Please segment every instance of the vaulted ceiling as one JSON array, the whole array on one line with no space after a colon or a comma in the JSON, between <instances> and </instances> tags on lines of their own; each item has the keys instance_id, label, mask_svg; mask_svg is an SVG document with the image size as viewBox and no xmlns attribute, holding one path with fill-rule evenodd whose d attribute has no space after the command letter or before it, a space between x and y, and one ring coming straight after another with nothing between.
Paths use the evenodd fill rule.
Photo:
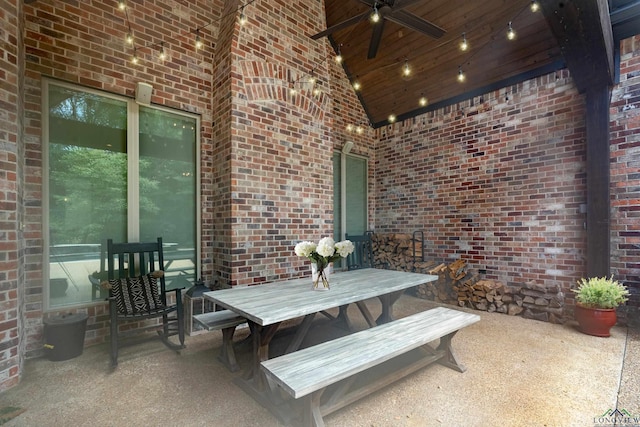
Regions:
<instances>
[{"instance_id":1,"label":"vaulted ceiling","mask_svg":"<svg viewBox=\"0 0 640 427\"><path fill-rule=\"evenodd\" d=\"M490 91L510 86L522 81L566 67L568 50L576 44L587 43L607 37L607 25L616 45L619 40L640 33L640 0L542 0L538 11L531 11L531 0L325 0L327 30L311 36L317 39L328 37L334 48L343 58L342 64L349 79L360 84L358 95L372 125L378 127L389 123L390 114L401 120ZM588 19L604 4L608 9L611 24L592 25ZM369 20L375 6L382 18L377 24ZM464 34L469 46L465 52L459 48ZM564 13L568 13L576 25L566 25ZM513 40L508 39L509 22L516 34ZM594 43L593 49L603 49L603 43ZM464 83L457 80L461 71L465 76ZM420 98L426 98L428 105L420 105ZM411 70L409 75L402 74L406 66Z\"/></svg>"}]
</instances>

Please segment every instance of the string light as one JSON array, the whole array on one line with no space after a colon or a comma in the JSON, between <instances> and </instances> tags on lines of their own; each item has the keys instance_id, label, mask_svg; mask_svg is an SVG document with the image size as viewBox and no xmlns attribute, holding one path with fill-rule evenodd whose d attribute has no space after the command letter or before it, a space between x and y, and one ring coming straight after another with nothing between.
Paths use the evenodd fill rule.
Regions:
<instances>
[{"instance_id":1,"label":"string light","mask_svg":"<svg viewBox=\"0 0 640 427\"><path fill-rule=\"evenodd\" d=\"M134 39L132 33L129 31L127 34L126 38L126 42L131 45L133 44Z\"/></svg>"},{"instance_id":2,"label":"string light","mask_svg":"<svg viewBox=\"0 0 640 427\"><path fill-rule=\"evenodd\" d=\"M463 51L463 52L468 50L469 46L469 45L466 38L466 33L462 33L462 40L459 45L460 50Z\"/></svg>"},{"instance_id":3,"label":"string light","mask_svg":"<svg viewBox=\"0 0 640 427\"><path fill-rule=\"evenodd\" d=\"M406 58L405 61L402 72L403 76L407 77L410 76L411 72L411 70L408 64L408 60Z\"/></svg>"},{"instance_id":4,"label":"string light","mask_svg":"<svg viewBox=\"0 0 640 427\"><path fill-rule=\"evenodd\" d=\"M343 60L343 57L341 53L340 46L340 44L337 48L337 53L335 57L335 61L339 64L341 64Z\"/></svg>"},{"instance_id":5,"label":"string light","mask_svg":"<svg viewBox=\"0 0 640 427\"><path fill-rule=\"evenodd\" d=\"M508 40L513 40L516 38L516 34L512 27L512 24L511 20L508 24L508 28L507 35Z\"/></svg>"},{"instance_id":6,"label":"string light","mask_svg":"<svg viewBox=\"0 0 640 427\"><path fill-rule=\"evenodd\" d=\"M247 19L244 13L244 6L242 6L240 10L239 23L242 27L243 26L247 23Z\"/></svg>"},{"instance_id":7,"label":"string light","mask_svg":"<svg viewBox=\"0 0 640 427\"><path fill-rule=\"evenodd\" d=\"M200 37L199 30L200 29L196 29L195 45L196 49L200 49L203 47L203 43Z\"/></svg>"},{"instance_id":8,"label":"string light","mask_svg":"<svg viewBox=\"0 0 640 427\"><path fill-rule=\"evenodd\" d=\"M353 84L353 89L357 91L361 89L361 85L358 81L354 81Z\"/></svg>"},{"instance_id":9,"label":"string light","mask_svg":"<svg viewBox=\"0 0 640 427\"><path fill-rule=\"evenodd\" d=\"M394 123L396 120L397 119L395 115L394 114L390 114L388 117L388 122L390 123Z\"/></svg>"},{"instance_id":10,"label":"string light","mask_svg":"<svg viewBox=\"0 0 640 427\"><path fill-rule=\"evenodd\" d=\"M532 3L531 4L530 7L531 11L535 13L536 12L538 11L540 7L538 2L534 0L530 2Z\"/></svg>"},{"instance_id":11,"label":"string light","mask_svg":"<svg viewBox=\"0 0 640 427\"><path fill-rule=\"evenodd\" d=\"M377 2L375 2L373 8L373 12L370 18L373 23L378 23L380 20L380 15L377 8Z\"/></svg>"},{"instance_id":12,"label":"string light","mask_svg":"<svg viewBox=\"0 0 640 427\"><path fill-rule=\"evenodd\" d=\"M422 96L419 100L419 105L423 107L428 105L428 99L424 96Z\"/></svg>"},{"instance_id":13,"label":"string light","mask_svg":"<svg viewBox=\"0 0 640 427\"><path fill-rule=\"evenodd\" d=\"M166 59L166 53L164 47L164 43L161 43L160 48L159 59L163 61Z\"/></svg>"},{"instance_id":14,"label":"string light","mask_svg":"<svg viewBox=\"0 0 640 427\"><path fill-rule=\"evenodd\" d=\"M126 2L124 0L120 0L118 3L118 9L121 10L121 11L126 9Z\"/></svg>"},{"instance_id":15,"label":"string light","mask_svg":"<svg viewBox=\"0 0 640 427\"><path fill-rule=\"evenodd\" d=\"M131 61L134 65L137 64L138 64L139 60L137 54L135 46L134 49L133 55Z\"/></svg>"},{"instance_id":16,"label":"string light","mask_svg":"<svg viewBox=\"0 0 640 427\"><path fill-rule=\"evenodd\" d=\"M459 67L458 73L457 80L461 83L465 81L466 77L461 67Z\"/></svg>"}]
</instances>

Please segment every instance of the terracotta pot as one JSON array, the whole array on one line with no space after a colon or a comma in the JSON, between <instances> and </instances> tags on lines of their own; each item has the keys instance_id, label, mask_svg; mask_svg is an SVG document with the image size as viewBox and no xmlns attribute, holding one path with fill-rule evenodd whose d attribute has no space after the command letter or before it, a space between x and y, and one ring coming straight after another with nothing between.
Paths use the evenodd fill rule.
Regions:
<instances>
[{"instance_id":1,"label":"terracotta pot","mask_svg":"<svg viewBox=\"0 0 640 427\"><path fill-rule=\"evenodd\" d=\"M574 310L575 318L578 322L578 327L580 331L586 334L602 337L610 337L610 328L616 324L617 320L616 309L602 309L585 307L577 303Z\"/></svg>"}]
</instances>

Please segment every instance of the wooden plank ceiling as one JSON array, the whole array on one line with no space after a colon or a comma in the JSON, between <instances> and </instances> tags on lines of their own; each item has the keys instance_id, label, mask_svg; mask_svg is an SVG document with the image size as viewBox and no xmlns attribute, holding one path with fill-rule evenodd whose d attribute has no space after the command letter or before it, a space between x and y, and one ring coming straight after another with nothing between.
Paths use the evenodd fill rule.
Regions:
<instances>
[{"instance_id":1,"label":"wooden plank ceiling","mask_svg":"<svg viewBox=\"0 0 640 427\"><path fill-rule=\"evenodd\" d=\"M377 9L392 19L382 19L384 26L375 57L368 59L371 38L377 25L368 20L375 0L325 0L327 35L335 50L342 54L345 72L351 81L360 83L361 87L357 92L372 126L379 127L387 124L391 113L401 120L493 90L509 86L521 81L565 67L565 60L561 46L545 18L549 13L549 4L544 12L531 10L531 0L377 0ZM627 32L640 31L638 12L640 0L618 0L610 2L610 8L618 12ZM444 35L435 38L394 22L398 12L403 15L412 14L444 30ZM352 24L331 31L331 27L358 16ZM463 52L459 47L464 33L470 48ZM507 38L509 22L517 35L512 41ZM405 77L402 72L406 63L412 73ZM458 76L460 69L465 75L465 82L458 82ZM428 106L419 103L421 97L427 98ZM562 7L571 0L559 3L554 7Z\"/></svg>"}]
</instances>

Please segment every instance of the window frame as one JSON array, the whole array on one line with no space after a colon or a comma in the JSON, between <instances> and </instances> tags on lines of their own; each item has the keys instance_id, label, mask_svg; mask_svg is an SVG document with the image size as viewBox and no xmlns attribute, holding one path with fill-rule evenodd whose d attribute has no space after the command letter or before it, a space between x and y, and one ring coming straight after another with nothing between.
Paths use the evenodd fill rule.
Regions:
<instances>
[{"instance_id":1,"label":"window frame","mask_svg":"<svg viewBox=\"0 0 640 427\"><path fill-rule=\"evenodd\" d=\"M42 176L42 220L43 248L42 252L43 312L53 312L71 308L86 307L104 304L104 301L95 300L51 307L50 260L50 210L49 197L50 193L49 182L50 171L49 158L49 86L51 85L96 95L126 103L127 113L127 220L127 240L131 242L138 241L140 232L139 209L139 111L140 105L132 98L104 91L62 81L51 78L43 77L41 84ZM201 115L153 104L143 106L145 107L189 118L195 120L195 190L195 249L195 278L200 277L201 273L201 121Z\"/></svg>"}]
</instances>

